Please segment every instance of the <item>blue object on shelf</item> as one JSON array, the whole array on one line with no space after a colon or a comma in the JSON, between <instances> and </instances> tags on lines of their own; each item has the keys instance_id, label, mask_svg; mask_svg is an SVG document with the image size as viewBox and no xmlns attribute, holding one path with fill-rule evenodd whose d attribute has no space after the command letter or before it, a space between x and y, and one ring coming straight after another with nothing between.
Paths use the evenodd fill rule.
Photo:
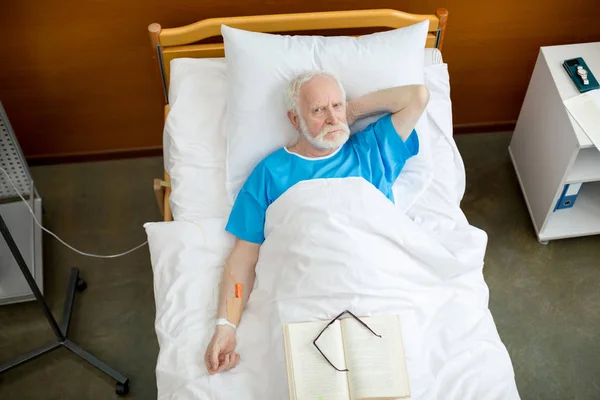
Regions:
<instances>
[{"instance_id":1,"label":"blue object on shelf","mask_svg":"<svg viewBox=\"0 0 600 400\"><path fill-rule=\"evenodd\" d=\"M577 183L575 184L567 184L564 188L558 201L555 207L554 211L562 209L572 208L574 205L581 187L582 183Z\"/></svg>"}]
</instances>

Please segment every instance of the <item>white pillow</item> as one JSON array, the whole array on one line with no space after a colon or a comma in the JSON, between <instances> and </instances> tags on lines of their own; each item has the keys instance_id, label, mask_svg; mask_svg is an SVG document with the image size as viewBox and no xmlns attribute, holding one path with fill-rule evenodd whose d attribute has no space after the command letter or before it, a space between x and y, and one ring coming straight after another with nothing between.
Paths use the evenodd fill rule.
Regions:
<instances>
[{"instance_id":1,"label":"white pillow","mask_svg":"<svg viewBox=\"0 0 600 400\"><path fill-rule=\"evenodd\" d=\"M172 188L170 203L174 219L194 221L208 217L224 217L228 215L230 207L228 203L224 182L225 178L226 122L226 66L223 59L191 59L179 58L171 62L171 82L169 94L170 111L165 124L163 140L164 144L165 168L170 175Z\"/></svg>"},{"instance_id":2,"label":"white pillow","mask_svg":"<svg viewBox=\"0 0 600 400\"><path fill-rule=\"evenodd\" d=\"M226 218L229 214L231 205L225 190L226 137L225 133L226 117L225 92L227 84L227 75L225 59L193 59L179 58L171 62L170 98L171 110L166 122L164 132L164 165L172 180L171 206L174 219L180 221L198 221L205 218L218 217ZM425 68L425 83L431 91L431 98L425 114L418 126L420 138L438 136L440 129L447 135L451 136L451 110L448 75L444 64ZM425 161L420 161L426 151L422 144L420 154L410 159L393 188L397 206L405 210L416 201L429 180L430 168ZM425 49L424 65L443 63L438 49ZM420 124L426 124L428 131L422 130ZM435 153L437 158L443 155Z\"/></svg>"},{"instance_id":3,"label":"white pillow","mask_svg":"<svg viewBox=\"0 0 600 400\"><path fill-rule=\"evenodd\" d=\"M228 83L227 100L228 107L227 160L226 168L228 193L233 200L253 168L270 153L290 143L297 137L297 133L287 118L284 92L291 79L301 73L313 70L322 70L335 74L341 81L350 100L376 90L402 85L423 83L424 48L429 24L427 20L409 27L357 37L284 36L252 32L222 26L227 64Z\"/></svg>"}]
</instances>

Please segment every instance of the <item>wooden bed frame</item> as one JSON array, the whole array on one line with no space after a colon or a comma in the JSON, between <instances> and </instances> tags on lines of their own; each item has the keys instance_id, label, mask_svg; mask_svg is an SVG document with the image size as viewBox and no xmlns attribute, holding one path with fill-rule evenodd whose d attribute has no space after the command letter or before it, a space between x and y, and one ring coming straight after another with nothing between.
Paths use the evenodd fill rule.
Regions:
<instances>
[{"instance_id":1,"label":"wooden bed frame","mask_svg":"<svg viewBox=\"0 0 600 400\"><path fill-rule=\"evenodd\" d=\"M201 40L213 37L220 37L220 29L222 24L241 29L259 32L274 32L281 33L288 32L362 28L402 28L429 19L429 30L425 48L442 48L448 16L447 9L438 9L435 14L412 14L390 9L377 9L375 10L362 10L250 16L238 17L210 18L186 26L164 29L157 23L150 24L148 28L153 54L160 76L165 102L165 120L169 111L168 93L170 72L170 61L176 58L209 58L224 57L224 46L222 42L198 44ZM170 190L170 177L164 170L164 179L154 179L154 190L164 221L173 221L169 203Z\"/></svg>"}]
</instances>

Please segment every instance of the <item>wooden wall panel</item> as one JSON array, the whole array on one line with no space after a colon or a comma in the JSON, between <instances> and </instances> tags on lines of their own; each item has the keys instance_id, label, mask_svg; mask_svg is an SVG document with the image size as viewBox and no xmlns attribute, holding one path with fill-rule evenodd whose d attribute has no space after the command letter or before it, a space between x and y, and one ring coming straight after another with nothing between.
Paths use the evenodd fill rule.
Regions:
<instances>
[{"instance_id":1,"label":"wooden wall panel","mask_svg":"<svg viewBox=\"0 0 600 400\"><path fill-rule=\"evenodd\" d=\"M258 0L239 1L233 0L131 0L127 1L109 0L29 0L25 2L3 2L0 14L0 96L27 156L39 160L77 160L107 153L130 155L132 151L147 155L160 148L162 132L161 91L150 55L146 27L150 22L158 22L167 27L185 24L207 17L370 8L394 8L413 13L434 13L439 6L449 9L449 23L444 45L444 58L449 63L455 124L473 129L487 129L494 126L505 126L516 120L535 61L539 46L600 40L600 25L594 12L596 0L573 0L569 2L549 2L541 0L510 0L493 2L458 0L370 0L335 0L324 2L309 0L289 0L282 2Z\"/></svg>"}]
</instances>

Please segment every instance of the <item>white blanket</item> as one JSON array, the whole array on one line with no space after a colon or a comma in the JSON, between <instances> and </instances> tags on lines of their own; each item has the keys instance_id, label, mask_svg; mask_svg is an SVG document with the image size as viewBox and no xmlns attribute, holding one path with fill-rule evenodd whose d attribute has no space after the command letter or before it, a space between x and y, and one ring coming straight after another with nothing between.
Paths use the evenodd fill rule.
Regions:
<instances>
[{"instance_id":1,"label":"white blanket","mask_svg":"<svg viewBox=\"0 0 600 400\"><path fill-rule=\"evenodd\" d=\"M421 228L405 215L397 210L385 196L361 177L301 182L286 192L267 210L266 240L262 246L256 270L256 281L237 333L240 363L236 369L210 377L205 374L187 385L186 392L200 398L227 399L287 399L288 395L282 328L283 323L322 319L328 320L347 308L359 316L379 314L400 314L412 395L416 399L518 399L509 356L498 335L487 305L487 288L481 277L486 238L483 231L465 224L443 235L435 235ZM198 363L202 361L202 354L197 354Z\"/></svg>"},{"instance_id":2,"label":"white blanket","mask_svg":"<svg viewBox=\"0 0 600 400\"><path fill-rule=\"evenodd\" d=\"M213 333L222 267L232 245L232 237L224 232L227 212L223 213L223 202L211 206L209 215L220 218L184 218L176 222L146 224L155 279L156 331L160 346L156 369L159 400L287 399L287 378L285 374L281 324L285 321L328 319L347 308L361 315L398 312L401 316L413 399L517 399L518 395L508 354L498 335L488 308L488 290L482 275L482 259L485 247L485 234L469 225L459 206L465 187L464 167L452 137L452 121L446 65L429 66L428 85L432 94L428 109L433 167L433 178L415 201L415 187L403 185L396 193L397 208L366 182L355 179L305 182L285 193L269 210L267 232L272 233L263 247L257 285L238 331L238 346L242 359L237 369L209 377L203 362L204 352ZM218 191L223 182L211 178L203 168L201 191L190 199L201 204L208 187ZM333 188L333 184L338 188L307 196L318 187ZM299 228L312 233L301 240L298 236ZM352 266L360 267L351 274L345 272ZM361 212L342 213L350 207ZM295 221L286 229L286 218ZM344 238L339 244L333 238ZM211 150L219 155L219 147Z\"/></svg>"}]
</instances>

